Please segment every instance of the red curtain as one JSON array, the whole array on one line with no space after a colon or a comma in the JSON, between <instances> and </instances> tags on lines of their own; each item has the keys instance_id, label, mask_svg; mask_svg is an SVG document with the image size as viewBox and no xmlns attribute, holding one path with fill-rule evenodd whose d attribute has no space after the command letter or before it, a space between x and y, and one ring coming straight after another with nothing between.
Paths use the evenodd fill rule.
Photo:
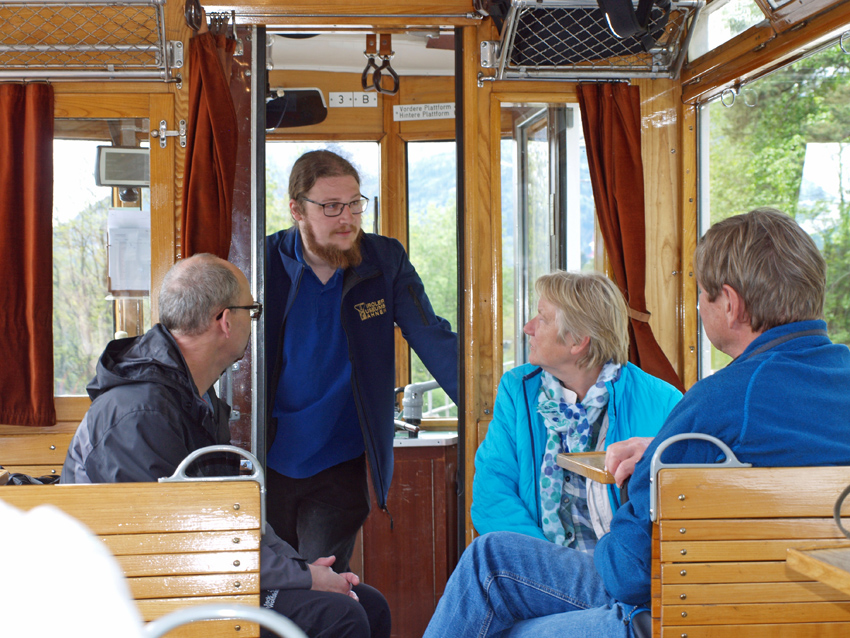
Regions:
<instances>
[{"instance_id":1,"label":"red curtain","mask_svg":"<svg viewBox=\"0 0 850 638\"><path fill-rule=\"evenodd\" d=\"M182 256L187 257L197 253L208 252L227 260L231 241L233 191L235 178L237 142L237 125L236 114L230 94L230 73L236 42L208 32L198 34L191 39L189 57L190 70L189 79L190 93L186 164L182 202Z\"/></svg>"},{"instance_id":2,"label":"red curtain","mask_svg":"<svg viewBox=\"0 0 850 638\"><path fill-rule=\"evenodd\" d=\"M0 267L4 276L0 290L0 351L4 359L0 371L0 424L47 426L56 423L53 394L52 276L52 228L54 107L53 86L42 83L30 84L0 84Z\"/></svg>"},{"instance_id":3,"label":"red curtain","mask_svg":"<svg viewBox=\"0 0 850 638\"><path fill-rule=\"evenodd\" d=\"M614 276L628 303L630 312L630 361L649 373L683 389L681 381L655 339L650 326L645 296L646 261L644 187L641 153L641 128L639 88L622 83L579 84L578 95L597 216Z\"/></svg>"}]
</instances>

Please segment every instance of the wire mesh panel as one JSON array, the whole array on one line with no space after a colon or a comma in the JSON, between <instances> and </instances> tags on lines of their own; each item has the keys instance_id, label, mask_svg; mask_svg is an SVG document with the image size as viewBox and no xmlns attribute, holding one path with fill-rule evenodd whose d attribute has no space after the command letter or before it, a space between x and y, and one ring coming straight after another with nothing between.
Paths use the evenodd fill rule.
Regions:
<instances>
[{"instance_id":1,"label":"wire mesh panel","mask_svg":"<svg viewBox=\"0 0 850 638\"><path fill-rule=\"evenodd\" d=\"M0 72L3 76L44 77L68 74L79 76L105 74L117 76L143 73L165 78L168 63L165 50L163 16L164 0L125 0L121 2L93 2L41 3L0 0L0 23L4 24L0 39Z\"/></svg>"},{"instance_id":2,"label":"wire mesh panel","mask_svg":"<svg viewBox=\"0 0 850 638\"><path fill-rule=\"evenodd\" d=\"M573 78L587 77L608 78L621 76L636 77L675 77L681 67L689 38L689 28L703 3L699 0L671 3L669 12L653 5L648 30L657 43L647 51L637 35L621 39L610 33L605 16L595 0L512 0L502 36L498 77Z\"/></svg>"}]
</instances>

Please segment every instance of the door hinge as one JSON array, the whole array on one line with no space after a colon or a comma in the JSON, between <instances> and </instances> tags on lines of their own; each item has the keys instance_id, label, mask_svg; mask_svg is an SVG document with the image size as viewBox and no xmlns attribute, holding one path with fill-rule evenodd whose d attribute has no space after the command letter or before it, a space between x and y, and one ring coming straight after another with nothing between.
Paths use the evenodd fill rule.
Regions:
<instances>
[{"instance_id":1,"label":"door hinge","mask_svg":"<svg viewBox=\"0 0 850 638\"><path fill-rule=\"evenodd\" d=\"M167 137L179 137L179 142L181 147L185 148L187 143L186 139L187 131L186 120L180 120L179 125L179 130L175 131L171 130L167 130L167 125L165 120L161 120L158 129L151 130L150 135L155 138L159 138L161 148L166 148L167 142Z\"/></svg>"}]
</instances>

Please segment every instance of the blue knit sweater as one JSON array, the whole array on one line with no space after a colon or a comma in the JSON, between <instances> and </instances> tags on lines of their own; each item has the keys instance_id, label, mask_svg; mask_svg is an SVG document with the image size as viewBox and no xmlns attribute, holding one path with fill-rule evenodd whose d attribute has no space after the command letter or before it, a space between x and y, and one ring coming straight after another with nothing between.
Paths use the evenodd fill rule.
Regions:
<instances>
[{"instance_id":1,"label":"blue knit sweater","mask_svg":"<svg viewBox=\"0 0 850 638\"><path fill-rule=\"evenodd\" d=\"M596 547L593 559L608 592L623 603L638 605L650 601L651 525L649 510L649 468L651 458L659 442L673 435L686 432L699 432L713 435L726 443L740 461L759 466L785 467L789 466L850 465L850 351L846 346L833 344L827 336L802 336L788 340L760 353L752 353L772 340L808 330L826 330L824 321L807 321L784 325L763 333L729 366L693 386L672 412L664 426L637 466L629 485L629 500L614 516L610 533L605 535ZM723 458L715 446L703 441L677 442L664 453L664 463L713 463Z\"/></svg>"}]
</instances>

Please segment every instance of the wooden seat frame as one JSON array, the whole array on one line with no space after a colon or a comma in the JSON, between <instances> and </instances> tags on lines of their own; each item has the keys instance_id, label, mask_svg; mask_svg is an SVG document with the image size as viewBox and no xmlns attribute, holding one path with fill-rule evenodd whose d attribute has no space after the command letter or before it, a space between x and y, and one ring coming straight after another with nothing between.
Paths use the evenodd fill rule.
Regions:
<instances>
[{"instance_id":1,"label":"wooden seat frame","mask_svg":"<svg viewBox=\"0 0 850 638\"><path fill-rule=\"evenodd\" d=\"M260 580L260 542L264 521L262 502L263 480L255 474L251 476L174 482L142 483L11 486L0 487L0 499L24 511L40 505L53 505L83 523L107 545L121 568L143 619L149 621L188 606L216 603L259 606ZM179 628L173 634L184 636L232 636L242 638L259 635L259 627L255 623L227 620L212 620ZM211 451L221 450L245 452L230 446L212 446Z\"/></svg>"},{"instance_id":2,"label":"wooden seat frame","mask_svg":"<svg viewBox=\"0 0 850 638\"><path fill-rule=\"evenodd\" d=\"M850 467L751 468L739 464L727 447L715 439L728 458L723 464L708 466L665 466L656 460L675 437L658 447L651 472L657 496L651 508L656 519L653 536L652 601L653 633L654 638L728 638L735 635L750 638L836 638L850 635L850 596L791 569L786 563L787 549L850 547L850 543L833 520L833 505L850 480Z\"/></svg>"}]
</instances>

